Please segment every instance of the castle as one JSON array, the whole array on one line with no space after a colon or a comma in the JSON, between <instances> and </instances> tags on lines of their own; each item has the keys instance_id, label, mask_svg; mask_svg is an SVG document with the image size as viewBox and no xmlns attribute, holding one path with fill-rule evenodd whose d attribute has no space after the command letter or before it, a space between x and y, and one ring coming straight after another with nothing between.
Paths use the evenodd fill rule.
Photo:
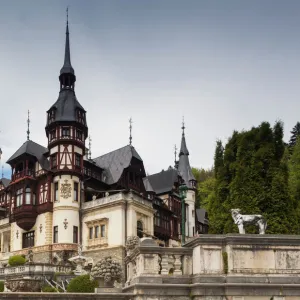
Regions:
<instances>
[{"instance_id":1,"label":"castle","mask_svg":"<svg viewBox=\"0 0 300 300\"><path fill-rule=\"evenodd\" d=\"M85 144L88 137L88 128L86 111L77 99L75 92L76 75L71 63L69 35L69 27L67 21L64 62L60 71L59 80L60 87L58 99L48 110L45 130L48 141L47 148L28 139L7 161L12 170L11 179L1 178L0 183L0 241L1 248L0 261L5 262L10 255L27 253L30 248L34 255L34 260L43 263L51 263L58 264L77 252L78 244L82 245L85 255L95 260L104 254L108 253L122 260L126 241L128 236L153 237L159 246L176 247L180 245L182 230L182 211L185 211L185 235L187 240L199 233L207 233L208 223L206 211L195 208L196 181L192 173L183 125L179 159L175 162L175 166L156 174L146 176L142 158L130 143L119 149L92 159L90 153ZM183 184L187 185L186 202L181 201L179 187Z\"/></svg>"}]
</instances>

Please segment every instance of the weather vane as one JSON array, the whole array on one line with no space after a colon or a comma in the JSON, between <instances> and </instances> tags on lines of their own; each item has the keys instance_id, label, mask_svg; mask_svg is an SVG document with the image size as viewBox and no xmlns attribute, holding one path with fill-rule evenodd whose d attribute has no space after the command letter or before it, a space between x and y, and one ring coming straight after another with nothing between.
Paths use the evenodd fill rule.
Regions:
<instances>
[{"instance_id":1,"label":"weather vane","mask_svg":"<svg viewBox=\"0 0 300 300\"><path fill-rule=\"evenodd\" d=\"M182 118L182 132L183 130L182 134L184 135L185 126L184 115Z\"/></svg>"},{"instance_id":2,"label":"weather vane","mask_svg":"<svg viewBox=\"0 0 300 300\"><path fill-rule=\"evenodd\" d=\"M27 133L27 139L29 142L30 136L30 112L28 109L28 113L27 126L28 124Z\"/></svg>"},{"instance_id":3,"label":"weather vane","mask_svg":"<svg viewBox=\"0 0 300 300\"><path fill-rule=\"evenodd\" d=\"M130 133L129 140L129 144L132 145L132 122L133 124L132 119L131 117L129 120L130 127L129 125Z\"/></svg>"}]
</instances>

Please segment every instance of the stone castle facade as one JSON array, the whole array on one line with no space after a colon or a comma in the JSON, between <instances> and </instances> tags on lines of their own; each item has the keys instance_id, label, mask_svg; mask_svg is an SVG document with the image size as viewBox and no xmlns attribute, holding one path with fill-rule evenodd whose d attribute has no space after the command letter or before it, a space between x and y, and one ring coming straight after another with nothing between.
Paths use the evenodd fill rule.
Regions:
<instances>
[{"instance_id":1,"label":"stone castle facade","mask_svg":"<svg viewBox=\"0 0 300 300\"><path fill-rule=\"evenodd\" d=\"M101 255L108 253L122 260L124 256L125 242L129 236L153 237L160 246L179 246L182 235L182 218L185 217L185 235L187 240L199 233L206 233L208 225L207 216L195 208L195 197L196 181L191 170L183 126L179 158L174 167L156 174L146 176L142 158L131 144L93 159L85 144L88 136L87 113L76 97L75 90L76 75L71 63L69 33L69 27L67 23L64 63L59 76L59 95L57 101L47 110L46 134L48 141L47 148L29 139L6 161L11 166L12 174L10 179L2 178L0 182L0 261L5 263L11 254L26 254L30 248L34 254L34 260L43 263L59 264L67 261L78 250L78 244L82 245L85 255L97 261ZM188 192L183 206L178 188L183 184L187 186Z\"/></svg>"}]
</instances>

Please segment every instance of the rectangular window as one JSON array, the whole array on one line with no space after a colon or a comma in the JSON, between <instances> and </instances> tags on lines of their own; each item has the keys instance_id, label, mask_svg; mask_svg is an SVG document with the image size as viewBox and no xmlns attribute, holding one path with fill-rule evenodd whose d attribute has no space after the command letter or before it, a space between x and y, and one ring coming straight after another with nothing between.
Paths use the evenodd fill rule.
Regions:
<instances>
[{"instance_id":1,"label":"rectangular window","mask_svg":"<svg viewBox=\"0 0 300 300\"><path fill-rule=\"evenodd\" d=\"M80 155L76 153L75 156L75 165L76 167L80 167L81 165L81 156Z\"/></svg>"},{"instance_id":2,"label":"rectangular window","mask_svg":"<svg viewBox=\"0 0 300 300\"><path fill-rule=\"evenodd\" d=\"M53 243L58 243L58 226L54 226L53 229Z\"/></svg>"},{"instance_id":3,"label":"rectangular window","mask_svg":"<svg viewBox=\"0 0 300 300\"><path fill-rule=\"evenodd\" d=\"M78 243L78 227L77 226L73 226L73 243Z\"/></svg>"},{"instance_id":4,"label":"rectangular window","mask_svg":"<svg viewBox=\"0 0 300 300\"><path fill-rule=\"evenodd\" d=\"M56 168L57 166L57 155L55 154L51 156L51 168Z\"/></svg>"},{"instance_id":5,"label":"rectangular window","mask_svg":"<svg viewBox=\"0 0 300 300\"><path fill-rule=\"evenodd\" d=\"M23 233L22 248L26 248L33 247L34 245L34 231L30 231L32 232Z\"/></svg>"},{"instance_id":6,"label":"rectangular window","mask_svg":"<svg viewBox=\"0 0 300 300\"><path fill-rule=\"evenodd\" d=\"M77 140L83 141L82 140L82 135L83 137L82 131L78 130L76 130L76 136Z\"/></svg>"},{"instance_id":7,"label":"rectangular window","mask_svg":"<svg viewBox=\"0 0 300 300\"><path fill-rule=\"evenodd\" d=\"M62 137L65 138L70 138L70 127L62 127Z\"/></svg>"},{"instance_id":8,"label":"rectangular window","mask_svg":"<svg viewBox=\"0 0 300 300\"><path fill-rule=\"evenodd\" d=\"M22 202L23 198L22 200L23 196L23 189L19 189L18 191L17 189L16 196L16 205L17 207L21 206L23 201Z\"/></svg>"},{"instance_id":9,"label":"rectangular window","mask_svg":"<svg viewBox=\"0 0 300 300\"><path fill-rule=\"evenodd\" d=\"M74 201L78 201L78 183L76 182L74 182Z\"/></svg>"},{"instance_id":10,"label":"rectangular window","mask_svg":"<svg viewBox=\"0 0 300 300\"><path fill-rule=\"evenodd\" d=\"M196 211L192 210L192 217L195 217L195 212Z\"/></svg>"},{"instance_id":11,"label":"rectangular window","mask_svg":"<svg viewBox=\"0 0 300 300\"><path fill-rule=\"evenodd\" d=\"M105 225L101 225L101 236L102 238L105 237Z\"/></svg>"},{"instance_id":12,"label":"rectangular window","mask_svg":"<svg viewBox=\"0 0 300 300\"><path fill-rule=\"evenodd\" d=\"M89 239L93 239L93 227L90 227L89 230Z\"/></svg>"},{"instance_id":13,"label":"rectangular window","mask_svg":"<svg viewBox=\"0 0 300 300\"><path fill-rule=\"evenodd\" d=\"M52 130L50 133L50 142L56 139L56 130Z\"/></svg>"},{"instance_id":14,"label":"rectangular window","mask_svg":"<svg viewBox=\"0 0 300 300\"><path fill-rule=\"evenodd\" d=\"M59 199L59 189L58 182L55 182L54 185L54 201L58 201Z\"/></svg>"},{"instance_id":15,"label":"rectangular window","mask_svg":"<svg viewBox=\"0 0 300 300\"><path fill-rule=\"evenodd\" d=\"M99 236L99 226L97 226L99 225L95 226L95 238L98 238Z\"/></svg>"}]
</instances>

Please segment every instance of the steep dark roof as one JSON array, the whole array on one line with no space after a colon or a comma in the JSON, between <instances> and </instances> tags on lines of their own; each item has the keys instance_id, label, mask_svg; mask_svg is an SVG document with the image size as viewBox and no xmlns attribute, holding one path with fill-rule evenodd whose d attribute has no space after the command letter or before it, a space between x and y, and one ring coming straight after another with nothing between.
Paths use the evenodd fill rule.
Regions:
<instances>
[{"instance_id":1,"label":"steep dark roof","mask_svg":"<svg viewBox=\"0 0 300 300\"><path fill-rule=\"evenodd\" d=\"M196 215L197 221L203 224L209 224L207 213L208 212L204 209L203 209L199 208L201 209L196 209Z\"/></svg>"},{"instance_id":2,"label":"steep dark roof","mask_svg":"<svg viewBox=\"0 0 300 300\"><path fill-rule=\"evenodd\" d=\"M181 146L179 154L178 171L181 176L185 182L185 185L186 183L187 187L192 188L191 182L189 181L194 180L195 180L195 178L192 172L192 170L189 161L189 153L186 144L185 135L183 130L181 142Z\"/></svg>"},{"instance_id":3,"label":"steep dark roof","mask_svg":"<svg viewBox=\"0 0 300 300\"><path fill-rule=\"evenodd\" d=\"M67 21L66 30L66 38L65 49L64 64L60 71L60 74L71 74L75 75L74 69L73 68L71 64L70 48L69 35L69 28L68 23Z\"/></svg>"},{"instance_id":4,"label":"steep dark roof","mask_svg":"<svg viewBox=\"0 0 300 300\"><path fill-rule=\"evenodd\" d=\"M74 90L70 89L63 89L59 92L59 96L58 99L52 106L48 111L48 112L54 108L55 108L55 121L76 121L76 109L78 108L84 111L85 112L84 108L81 105L78 101L75 94Z\"/></svg>"},{"instance_id":5,"label":"steep dark roof","mask_svg":"<svg viewBox=\"0 0 300 300\"><path fill-rule=\"evenodd\" d=\"M5 187L7 187L11 181L12 180L3 177L3 178L0 179L0 183L1 181L4 186Z\"/></svg>"},{"instance_id":6,"label":"steep dark roof","mask_svg":"<svg viewBox=\"0 0 300 300\"><path fill-rule=\"evenodd\" d=\"M148 187L151 186L155 193L158 194L166 193L172 190L175 182L178 182L178 173L176 169L170 168L169 169L165 171L163 170L159 173L154 174L146 177L150 185ZM147 191L151 191L152 190L147 190L147 187L145 184L145 180L144 179L144 184Z\"/></svg>"},{"instance_id":7,"label":"steep dark roof","mask_svg":"<svg viewBox=\"0 0 300 300\"><path fill-rule=\"evenodd\" d=\"M48 149L30 140L28 141L27 141L10 157L7 162L9 164L19 157L24 154L28 154L34 156L38 161L44 169L49 169L49 163L47 159L44 155L48 150Z\"/></svg>"},{"instance_id":8,"label":"steep dark roof","mask_svg":"<svg viewBox=\"0 0 300 300\"><path fill-rule=\"evenodd\" d=\"M93 159L100 168L104 169L104 176L106 176L105 183L109 184L113 184L117 182L120 178L125 168L129 166L133 157L134 157L142 162L141 158L133 146L129 145L103 155Z\"/></svg>"}]
</instances>

